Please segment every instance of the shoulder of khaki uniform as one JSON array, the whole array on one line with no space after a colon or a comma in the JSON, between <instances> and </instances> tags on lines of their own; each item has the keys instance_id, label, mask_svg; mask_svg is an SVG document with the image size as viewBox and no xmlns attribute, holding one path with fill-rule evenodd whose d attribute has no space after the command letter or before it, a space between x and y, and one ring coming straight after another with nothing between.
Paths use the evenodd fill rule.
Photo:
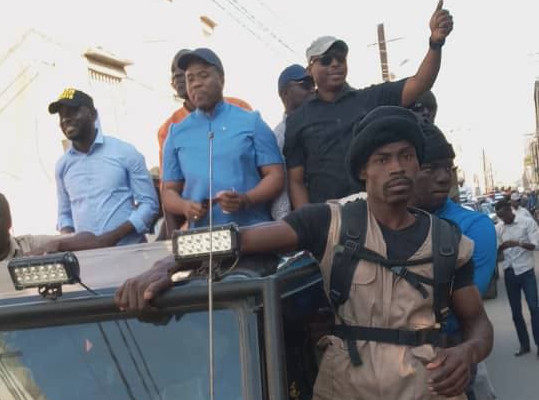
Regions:
<instances>
[{"instance_id":1,"label":"shoulder of khaki uniform","mask_svg":"<svg viewBox=\"0 0 539 400\"><path fill-rule=\"evenodd\" d=\"M367 193L365 192L360 192L338 199L331 199L326 202L331 203L335 203L343 205L350 202L353 202L359 199L367 199Z\"/></svg>"}]
</instances>

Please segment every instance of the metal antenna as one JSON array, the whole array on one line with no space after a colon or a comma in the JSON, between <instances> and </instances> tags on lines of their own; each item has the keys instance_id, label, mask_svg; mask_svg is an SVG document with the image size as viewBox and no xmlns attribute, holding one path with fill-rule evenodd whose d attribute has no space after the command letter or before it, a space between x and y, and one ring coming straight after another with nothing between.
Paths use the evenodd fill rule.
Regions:
<instances>
[{"instance_id":1,"label":"metal antenna","mask_svg":"<svg viewBox=\"0 0 539 400\"><path fill-rule=\"evenodd\" d=\"M214 133L211 128L211 121L210 124L210 131L208 132L209 146L209 217L209 240L210 246L208 280L208 307L209 339L209 388L210 400L214 400L214 353L213 332L214 334L213 325L213 239L212 235L213 231L213 188L212 190L213 182L213 145Z\"/></svg>"}]
</instances>

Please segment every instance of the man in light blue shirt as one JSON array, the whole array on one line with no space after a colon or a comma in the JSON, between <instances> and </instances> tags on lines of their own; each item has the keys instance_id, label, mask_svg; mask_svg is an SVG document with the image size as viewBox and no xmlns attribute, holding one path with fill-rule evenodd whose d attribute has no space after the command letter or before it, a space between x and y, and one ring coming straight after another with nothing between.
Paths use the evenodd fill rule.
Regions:
<instances>
[{"instance_id":1,"label":"man in light blue shirt","mask_svg":"<svg viewBox=\"0 0 539 400\"><path fill-rule=\"evenodd\" d=\"M271 220L270 209L271 202L281 193L284 185L284 174L283 161L273 133L257 112L250 112L223 101L224 72L221 62L215 53L209 49L201 48L183 54L178 61L179 68L185 71L189 99L197 108L180 123L172 125L165 143L163 159L163 202L167 212L187 219L191 227L207 226L209 222L208 214L211 203L214 224L234 222L241 226L250 225ZM211 202L209 186L209 137L213 137L213 177Z\"/></svg>"},{"instance_id":2,"label":"man in light blue shirt","mask_svg":"<svg viewBox=\"0 0 539 400\"><path fill-rule=\"evenodd\" d=\"M104 136L96 126L97 111L94 107L92 98L84 92L70 88L63 91L58 100L49 105L49 113L59 113L61 130L73 144L57 162L55 175L57 184L58 212L57 228L62 233L87 231L97 235L113 231L122 238L117 244L122 245L146 242L144 233L148 232L158 212L157 196L143 157L132 145L112 137Z\"/></svg>"}]
</instances>

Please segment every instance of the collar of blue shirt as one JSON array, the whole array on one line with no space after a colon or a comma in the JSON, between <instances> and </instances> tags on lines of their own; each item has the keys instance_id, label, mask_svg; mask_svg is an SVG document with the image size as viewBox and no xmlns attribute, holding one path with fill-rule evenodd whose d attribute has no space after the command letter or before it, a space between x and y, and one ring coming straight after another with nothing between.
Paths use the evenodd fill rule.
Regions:
<instances>
[{"instance_id":1,"label":"collar of blue shirt","mask_svg":"<svg viewBox=\"0 0 539 400\"><path fill-rule=\"evenodd\" d=\"M194 112L196 116L202 116L206 118L214 118L225 110L227 104L223 101L219 101L221 102L217 103L211 114L197 108Z\"/></svg>"}]
</instances>

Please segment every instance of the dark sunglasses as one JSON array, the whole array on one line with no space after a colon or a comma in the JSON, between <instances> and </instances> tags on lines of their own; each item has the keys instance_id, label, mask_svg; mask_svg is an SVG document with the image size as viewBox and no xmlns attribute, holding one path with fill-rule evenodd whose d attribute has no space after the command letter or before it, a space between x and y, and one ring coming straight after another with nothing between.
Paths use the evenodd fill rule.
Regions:
<instances>
[{"instance_id":1,"label":"dark sunglasses","mask_svg":"<svg viewBox=\"0 0 539 400\"><path fill-rule=\"evenodd\" d=\"M343 64L346 60L346 55L338 53L330 53L317 57L313 57L311 60L311 64L313 64L318 61L319 61L322 66L329 66L332 62L334 59L339 63Z\"/></svg>"}]
</instances>

